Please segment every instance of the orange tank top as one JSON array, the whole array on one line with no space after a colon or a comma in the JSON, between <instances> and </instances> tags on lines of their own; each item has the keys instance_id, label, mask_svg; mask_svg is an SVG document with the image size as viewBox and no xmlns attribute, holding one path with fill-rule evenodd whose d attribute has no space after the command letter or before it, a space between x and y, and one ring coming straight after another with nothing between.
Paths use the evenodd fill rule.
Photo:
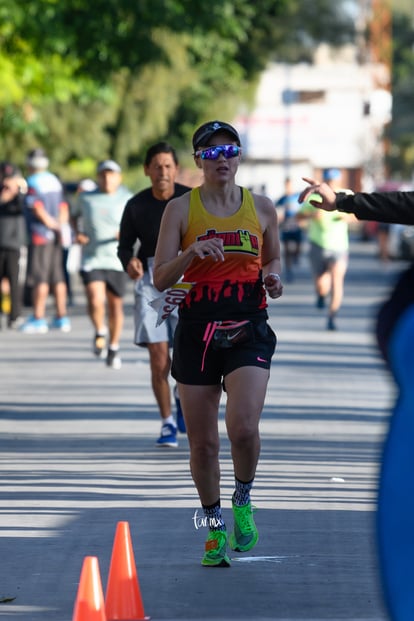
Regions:
<instances>
[{"instance_id":1,"label":"orange tank top","mask_svg":"<svg viewBox=\"0 0 414 621\"><path fill-rule=\"evenodd\" d=\"M231 216L221 217L210 214L204 207L201 200L199 188L191 190L187 231L182 240L182 251L194 242L211 237L218 237L223 240L224 254L224 262L216 262L210 256L203 259L195 257L183 276L183 280L195 284L180 307L180 313L183 318L232 319L259 314L266 308L266 297L261 278L261 252L263 241L263 235L252 195L247 189L241 187L242 201L239 210Z\"/></svg>"}]
</instances>

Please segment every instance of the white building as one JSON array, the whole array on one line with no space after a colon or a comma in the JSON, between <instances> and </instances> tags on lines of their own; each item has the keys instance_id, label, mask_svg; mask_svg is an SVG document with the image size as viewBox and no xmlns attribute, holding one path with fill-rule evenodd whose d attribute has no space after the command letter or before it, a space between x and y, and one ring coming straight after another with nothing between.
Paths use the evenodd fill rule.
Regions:
<instances>
[{"instance_id":1,"label":"white building","mask_svg":"<svg viewBox=\"0 0 414 621\"><path fill-rule=\"evenodd\" d=\"M297 189L303 188L302 176L318 174L322 168L334 166L343 169L347 180L365 188L381 180L383 156L382 134L384 126L390 120L391 108L391 96L386 87L389 83L389 77L383 65L359 65L355 60L355 48L349 47L336 52L326 46L320 46L315 56L314 64L287 65L272 63L263 74L257 91L255 105L250 112L240 112L234 120L234 124L240 132L243 146L243 161L239 169L238 182L257 191L265 191L273 200L283 193L285 176L290 176Z\"/></svg>"}]
</instances>

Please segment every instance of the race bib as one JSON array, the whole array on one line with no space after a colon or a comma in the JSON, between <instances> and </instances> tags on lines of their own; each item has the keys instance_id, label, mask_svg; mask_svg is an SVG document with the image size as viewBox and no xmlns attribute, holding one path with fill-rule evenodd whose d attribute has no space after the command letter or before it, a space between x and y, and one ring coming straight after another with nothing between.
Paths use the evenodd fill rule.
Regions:
<instances>
[{"instance_id":1,"label":"race bib","mask_svg":"<svg viewBox=\"0 0 414 621\"><path fill-rule=\"evenodd\" d=\"M150 301L149 303L154 310L156 310L158 314L157 319L156 326L158 326L166 320L170 314L184 299L193 286L193 283L184 282L180 281L165 291L158 297Z\"/></svg>"}]
</instances>

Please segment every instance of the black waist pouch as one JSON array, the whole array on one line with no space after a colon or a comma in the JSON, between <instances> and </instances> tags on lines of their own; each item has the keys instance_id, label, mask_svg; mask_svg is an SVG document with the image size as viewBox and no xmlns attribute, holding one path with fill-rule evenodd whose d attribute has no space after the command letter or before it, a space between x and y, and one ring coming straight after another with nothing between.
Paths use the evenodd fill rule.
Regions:
<instances>
[{"instance_id":1,"label":"black waist pouch","mask_svg":"<svg viewBox=\"0 0 414 621\"><path fill-rule=\"evenodd\" d=\"M236 321L230 321L216 322L215 323L214 331L212 336L211 345L214 350L227 349L251 341L252 343L255 339L253 325L250 320Z\"/></svg>"}]
</instances>

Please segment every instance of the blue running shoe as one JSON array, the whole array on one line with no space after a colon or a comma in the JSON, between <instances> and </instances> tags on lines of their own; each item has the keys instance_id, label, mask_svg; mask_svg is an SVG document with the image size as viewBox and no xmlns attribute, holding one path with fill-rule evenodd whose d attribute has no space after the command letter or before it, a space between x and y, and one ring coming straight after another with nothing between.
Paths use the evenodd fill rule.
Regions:
<instances>
[{"instance_id":1,"label":"blue running shoe","mask_svg":"<svg viewBox=\"0 0 414 621\"><path fill-rule=\"evenodd\" d=\"M55 317L52 321L50 325L51 330L52 329L59 330L63 332L67 333L71 331L71 323L68 317L66 316L62 316L64 317Z\"/></svg>"},{"instance_id":2,"label":"blue running shoe","mask_svg":"<svg viewBox=\"0 0 414 621\"><path fill-rule=\"evenodd\" d=\"M186 428L182 410L180 400L179 398L177 386L175 386L174 389L174 395L176 406L176 422L178 430L182 433L186 433Z\"/></svg>"},{"instance_id":3,"label":"blue running shoe","mask_svg":"<svg viewBox=\"0 0 414 621\"><path fill-rule=\"evenodd\" d=\"M160 447L177 447L178 445L176 436L177 434L177 430L175 426L169 423L165 423L162 427L160 436L156 442L156 445Z\"/></svg>"},{"instance_id":4,"label":"blue running shoe","mask_svg":"<svg viewBox=\"0 0 414 621\"><path fill-rule=\"evenodd\" d=\"M20 326L19 331L28 334L44 334L48 332L48 324L44 318L40 319L37 319L33 316L31 316Z\"/></svg>"}]
</instances>

